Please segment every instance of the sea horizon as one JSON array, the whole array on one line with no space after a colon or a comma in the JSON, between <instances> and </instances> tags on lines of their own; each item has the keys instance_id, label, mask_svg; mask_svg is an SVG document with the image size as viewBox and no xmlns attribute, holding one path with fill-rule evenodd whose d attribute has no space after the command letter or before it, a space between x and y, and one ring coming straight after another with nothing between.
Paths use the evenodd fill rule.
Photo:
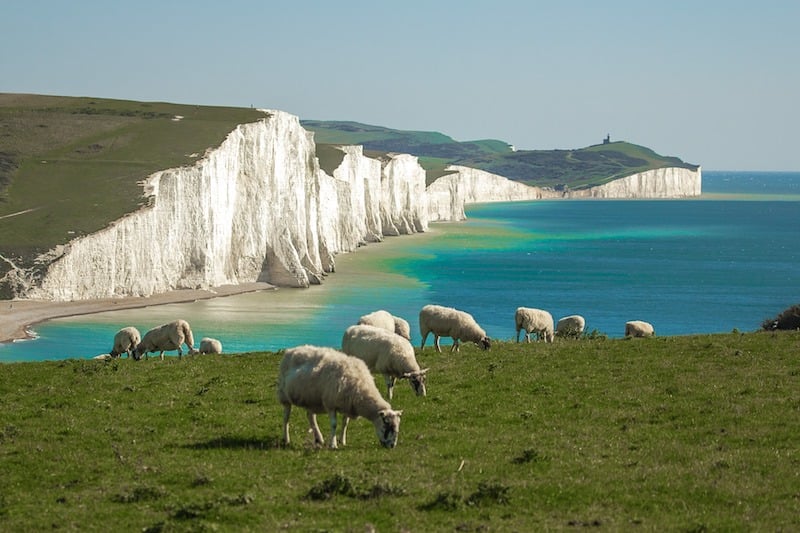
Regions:
<instances>
[{"instance_id":1,"label":"sea horizon","mask_svg":"<svg viewBox=\"0 0 800 533\"><path fill-rule=\"evenodd\" d=\"M548 200L468 206L465 222L432 224L429 232L387 239L336 257L336 269L319 286L243 294L194 302L116 311L51 320L34 326L37 339L0 345L0 362L94 357L110 350L114 332L130 324L142 331L180 317L192 323L196 346L202 336L220 338L227 353L250 351L274 351L299 344L340 345L342 332L364 313L383 308L411 322L413 343L419 348L418 309L430 302L470 311L493 339L514 340L513 313L517 306L547 308L556 319L567 314L583 314L587 320L587 330L614 338L623 336L625 320L641 319L653 323L658 335L683 335L758 330L762 321L800 301L795 230L800 219L800 172L703 171L703 194L698 198L666 200Z\"/></svg>"}]
</instances>

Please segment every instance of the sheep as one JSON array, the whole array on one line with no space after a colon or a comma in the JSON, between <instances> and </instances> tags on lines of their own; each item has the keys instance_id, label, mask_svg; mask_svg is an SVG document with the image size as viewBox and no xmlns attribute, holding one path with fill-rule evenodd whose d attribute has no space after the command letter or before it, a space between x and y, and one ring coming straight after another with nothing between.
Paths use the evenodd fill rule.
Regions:
<instances>
[{"instance_id":1,"label":"sheep","mask_svg":"<svg viewBox=\"0 0 800 533\"><path fill-rule=\"evenodd\" d=\"M198 353L203 354L222 354L222 343L217 339L206 337L201 339L198 351Z\"/></svg>"},{"instance_id":2,"label":"sheep","mask_svg":"<svg viewBox=\"0 0 800 533\"><path fill-rule=\"evenodd\" d=\"M369 325L379 327L388 331L392 331L404 338L410 341L411 337L409 323L404 319L393 315L387 311L383 310L379 310L360 317L357 325Z\"/></svg>"},{"instance_id":3,"label":"sheep","mask_svg":"<svg viewBox=\"0 0 800 533\"><path fill-rule=\"evenodd\" d=\"M555 335L563 337L580 337L585 328L585 319L580 315L572 315L566 316L558 320L556 327Z\"/></svg>"},{"instance_id":4,"label":"sheep","mask_svg":"<svg viewBox=\"0 0 800 533\"><path fill-rule=\"evenodd\" d=\"M189 354L195 354L193 335L189 324L185 320L179 319L172 322L150 329L144 336L134 351L134 360L140 360L142 355L146 356L150 352L160 351L160 359L164 360L164 351L173 350L177 349L179 358L182 357L181 345L185 343L189 350Z\"/></svg>"},{"instance_id":5,"label":"sheep","mask_svg":"<svg viewBox=\"0 0 800 533\"><path fill-rule=\"evenodd\" d=\"M428 334L432 332L434 336L434 342L437 352L441 352L439 341L441 336L447 336L453 338L454 342L451 348L451 352L460 350L460 341L470 341L475 343L483 349L489 349L491 345L491 340L470 314L453 308L436 305L426 305L421 310L419 316L420 331L422 336L420 351L423 350Z\"/></svg>"},{"instance_id":6,"label":"sheep","mask_svg":"<svg viewBox=\"0 0 800 533\"><path fill-rule=\"evenodd\" d=\"M141 341L141 336L139 330L134 327L124 327L115 334L114 339L113 347L109 354L112 358L121 356L122 353L126 353L129 359L136 348L136 347Z\"/></svg>"},{"instance_id":7,"label":"sheep","mask_svg":"<svg viewBox=\"0 0 800 533\"><path fill-rule=\"evenodd\" d=\"M518 307L515 312L516 341L519 342L520 331L524 329L526 342L530 342L530 334L535 332L538 340L543 340L547 342L553 342L554 332L554 322L551 314L547 311L540 309L522 307Z\"/></svg>"},{"instance_id":8,"label":"sheep","mask_svg":"<svg viewBox=\"0 0 800 533\"><path fill-rule=\"evenodd\" d=\"M341 413L343 417L341 444L346 446L346 432L349 419L361 416L371 421L381 445L388 448L394 448L397 442L402 411L392 409L390 404L382 397L366 364L358 358L349 356L335 349L310 345L302 345L286 350L280 364L277 385L277 399L284 406L283 427L283 439L286 444L290 444L289 429L289 420L293 404L306 409L310 426L316 445L324 445L324 439L316 421L316 413L328 413L331 428L330 449L338 448L336 430L337 414Z\"/></svg>"},{"instance_id":9,"label":"sheep","mask_svg":"<svg viewBox=\"0 0 800 533\"><path fill-rule=\"evenodd\" d=\"M412 344L407 340L382 328L368 325L354 325L346 329L342 341L342 351L349 355L357 357L366 363L370 371L384 375L389 400L393 400L393 389L397 379L408 379L417 396L426 396L425 375L428 369L422 370L417 362Z\"/></svg>"},{"instance_id":10,"label":"sheep","mask_svg":"<svg viewBox=\"0 0 800 533\"><path fill-rule=\"evenodd\" d=\"M644 337L655 336L655 331L653 326L648 322L637 320L625 322L625 337Z\"/></svg>"}]
</instances>

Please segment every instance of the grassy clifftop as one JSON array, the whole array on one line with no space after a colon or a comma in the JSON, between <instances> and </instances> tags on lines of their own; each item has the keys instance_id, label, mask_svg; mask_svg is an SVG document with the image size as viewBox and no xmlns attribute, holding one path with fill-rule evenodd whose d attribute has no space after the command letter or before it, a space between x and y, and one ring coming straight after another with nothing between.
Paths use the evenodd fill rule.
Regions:
<instances>
[{"instance_id":1,"label":"grassy clifftop","mask_svg":"<svg viewBox=\"0 0 800 533\"><path fill-rule=\"evenodd\" d=\"M661 156L649 148L625 142L616 142L569 150L514 150L508 143L497 140L484 140L460 142L440 133L434 132L404 131L352 122L306 120L302 122L304 127L314 132L317 143L346 144L362 144L367 152L371 151L376 153L399 152L416 155L428 172L428 182L432 181L446 173L444 169L449 165L459 165L476 168L529 184L544 187L566 187L577 189L599 185L632 174L658 168L670 167L697 168L697 165L688 164L676 157Z\"/></svg>"},{"instance_id":2,"label":"grassy clifftop","mask_svg":"<svg viewBox=\"0 0 800 533\"><path fill-rule=\"evenodd\" d=\"M164 103L0 93L0 254L20 267L29 268L37 255L78 236L96 232L115 220L138 208L143 201L140 181L155 171L192 164L211 147L218 146L238 124L256 121L265 115L253 109L199 106ZM4 260L0 265L0 277L10 268Z\"/></svg>"},{"instance_id":3,"label":"grassy clifftop","mask_svg":"<svg viewBox=\"0 0 800 533\"><path fill-rule=\"evenodd\" d=\"M220 144L228 133L241 123L252 122L263 116L257 110L101 99L11 94L0 94L0 254L16 256L48 249L76 236L97 231L112 221L133 210L142 202L140 180L157 170L191 164L209 148Z\"/></svg>"}]
</instances>

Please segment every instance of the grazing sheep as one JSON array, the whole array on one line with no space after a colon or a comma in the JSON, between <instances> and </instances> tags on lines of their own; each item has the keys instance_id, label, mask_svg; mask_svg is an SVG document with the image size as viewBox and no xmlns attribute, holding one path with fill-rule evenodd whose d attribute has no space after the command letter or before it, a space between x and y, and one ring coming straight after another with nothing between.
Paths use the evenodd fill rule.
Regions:
<instances>
[{"instance_id":1,"label":"grazing sheep","mask_svg":"<svg viewBox=\"0 0 800 533\"><path fill-rule=\"evenodd\" d=\"M293 404L306 409L309 422L316 444L323 445L324 439L316 421L316 413L328 413L331 429L330 448L337 448L336 424L338 412L344 416L341 444L346 445L347 424L350 418L364 417L372 422L381 445L390 448L396 447L402 411L392 410L391 405L382 397L366 364L361 360L331 348L303 345L286 350L280 364L277 386L277 398L284 407L283 436L286 445L290 442L288 426Z\"/></svg>"},{"instance_id":2,"label":"grazing sheep","mask_svg":"<svg viewBox=\"0 0 800 533\"><path fill-rule=\"evenodd\" d=\"M134 327L126 327L121 329L115 334L113 347L109 355L112 357L119 357L122 353L126 353L129 359L136 348L136 347L141 341L141 336L139 330Z\"/></svg>"},{"instance_id":3,"label":"grazing sheep","mask_svg":"<svg viewBox=\"0 0 800 533\"><path fill-rule=\"evenodd\" d=\"M580 315L571 315L560 318L557 323L555 335L563 337L580 337L585 328L585 319Z\"/></svg>"},{"instance_id":4,"label":"grazing sheep","mask_svg":"<svg viewBox=\"0 0 800 533\"><path fill-rule=\"evenodd\" d=\"M190 326L185 320L181 319L150 329L144 336L134 351L134 359L139 360L143 354L146 356L150 352L160 351L160 359L164 360L164 351L177 350L180 359L182 355L181 345L185 343L189 350L189 354L195 354L193 335Z\"/></svg>"},{"instance_id":5,"label":"grazing sheep","mask_svg":"<svg viewBox=\"0 0 800 533\"><path fill-rule=\"evenodd\" d=\"M201 339L198 351L201 354L222 354L222 343L217 339L206 337Z\"/></svg>"},{"instance_id":6,"label":"grazing sheep","mask_svg":"<svg viewBox=\"0 0 800 533\"><path fill-rule=\"evenodd\" d=\"M637 320L625 322L625 337L644 337L655 336L655 332L654 327L649 323L644 321Z\"/></svg>"},{"instance_id":7,"label":"grazing sheep","mask_svg":"<svg viewBox=\"0 0 800 533\"><path fill-rule=\"evenodd\" d=\"M470 341L476 343L483 349L489 349L491 344L490 339L470 314L453 308L436 305L426 305L421 310L419 316L420 329L422 337L421 350L422 351L429 333L433 332L436 351L441 352L439 341L440 337L452 337L454 341L450 352L459 351L460 341Z\"/></svg>"},{"instance_id":8,"label":"grazing sheep","mask_svg":"<svg viewBox=\"0 0 800 533\"><path fill-rule=\"evenodd\" d=\"M530 334L535 332L538 340L543 340L547 342L553 342L554 332L554 322L551 314L547 311L533 308L519 307L515 313L516 341L519 342L520 331L524 329L526 342L530 342Z\"/></svg>"},{"instance_id":9,"label":"grazing sheep","mask_svg":"<svg viewBox=\"0 0 800 533\"><path fill-rule=\"evenodd\" d=\"M394 385L397 379L408 379L417 396L426 396L425 375L428 369L421 370L415 356L414 349L409 341L397 335L382 328L368 325L355 325L346 329L342 341L342 351L349 355L357 357L365 362L372 372L383 374L386 382L388 399L392 401Z\"/></svg>"},{"instance_id":10,"label":"grazing sheep","mask_svg":"<svg viewBox=\"0 0 800 533\"><path fill-rule=\"evenodd\" d=\"M363 316L358 320L358 325L369 325L382 328L388 331L392 331L409 341L411 339L409 322L400 317L394 316L386 310L378 310Z\"/></svg>"}]
</instances>

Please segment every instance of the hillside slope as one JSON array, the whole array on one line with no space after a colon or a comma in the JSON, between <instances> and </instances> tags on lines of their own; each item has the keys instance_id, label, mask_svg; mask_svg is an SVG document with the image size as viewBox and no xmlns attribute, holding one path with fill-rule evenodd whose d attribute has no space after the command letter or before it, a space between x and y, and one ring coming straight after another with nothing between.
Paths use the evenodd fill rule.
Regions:
<instances>
[{"instance_id":1,"label":"hillside slope","mask_svg":"<svg viewBox=\"0 0 800 533\"><path fill-rule=\"evenodd\" d=\"M508 143L497 140L484 140L460 142L440 133L397 130L352 122L304 120L302 125L315 133L315 140L319 143L342 144L362 144L367 152L403 152L418 156L422 165L429 173L429 183L446 173L445 168L452 164L475 168L534 186L561 189L582 189L604 184L622 177L650 170L669 167L696 169L697 165L686 163L676 157L664 157L648 148L626 142L610 142L579 149L561 150L515 150Z\"/></svg>"},{"instance_id":2,"label":"hillside slope","mask_svg":"<svg viewBox=\"0 0 800 533\"><path fill-rule=\"evenodd\" d=\"M193 164L211 147L218 146L237 125L258 120L263 114L253 109L213 107L162 103L0 93L0 220L0 253L17 256L43 251L77 236L92 233L138 207L142 201L141 179L158 170Z\"/></svg>"}]
</instances>

